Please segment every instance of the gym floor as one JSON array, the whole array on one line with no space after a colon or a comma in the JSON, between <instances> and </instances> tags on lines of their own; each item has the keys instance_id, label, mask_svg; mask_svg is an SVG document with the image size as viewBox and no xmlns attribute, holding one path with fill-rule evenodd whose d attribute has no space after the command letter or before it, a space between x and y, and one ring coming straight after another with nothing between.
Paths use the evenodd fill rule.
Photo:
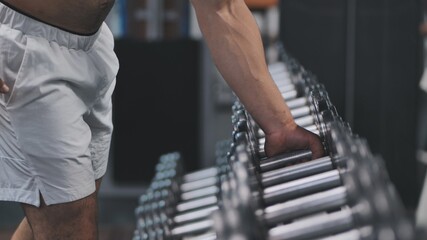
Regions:
<instances>
[{"instance_id":1,"label":"gym floor","mask_svg":"<svg viewBox=\"0 0 427 240\"><path fill-rule=\"evenodd\" d=\"M137 206L137 199L129 197L101 197L99 201L99 233L100 235L99 240L131 240L135 226L134 210ZM21 207L17 203L0 202L0 240L9 240L14 230L23 217L24 216Z\"/></svg>"}]
</instances>

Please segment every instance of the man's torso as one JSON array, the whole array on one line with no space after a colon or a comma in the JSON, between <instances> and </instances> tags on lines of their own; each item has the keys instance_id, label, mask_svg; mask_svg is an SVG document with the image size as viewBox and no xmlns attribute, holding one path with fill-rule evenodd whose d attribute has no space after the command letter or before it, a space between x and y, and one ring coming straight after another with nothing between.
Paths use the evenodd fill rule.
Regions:
<instances>
[{"instance_id":1,"label":"man's torso","mask_svg":"<svg viewBox=\"0 0 427 240\"><path fill-rule=\"evenodd\" d=\"M8 5L25 14L33 17L51 25L59 27L69 31L84 34L91 34L97 31L105 19L114 3L114 0L33 0L30 1L26 0L0 0Z\"/></svg>"}]
</instances>

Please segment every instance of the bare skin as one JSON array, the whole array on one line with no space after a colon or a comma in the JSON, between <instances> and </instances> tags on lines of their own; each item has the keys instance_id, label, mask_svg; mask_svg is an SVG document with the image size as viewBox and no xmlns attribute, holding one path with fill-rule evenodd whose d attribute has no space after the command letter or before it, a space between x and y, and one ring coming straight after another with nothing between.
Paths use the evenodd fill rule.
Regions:
<instances>
[{"instance_id":1,"label":"bare skin","mask_svg":"<svg viewBox=\"0 0 427 240\"><path fill-rule=\"evenodd\" d=\"M101 178L96 181L96 192L82 199L68 203L46 206L43 202L39 208L31 205L22 204L26 217L21 222L11 239L12 240L50 240L54 239L69 240L81 239L90 240L98 239L97 216L97 196L101 183Z\"/></svg>"},{"instance_id":2,"label":"bare skin","mask_svg":"<svg viewBox=\"0 0 427 240\"><path fill-rule=\"evenodd\" d=\"M266 142L265 149L268 156L297 149L311 149L314 159L324 155L323 147L318 137L296 125L291 114L278 89L269 73L266 62L261 38L258 27L251 13L243 0L191 0L195 8L199 24L205 39L211 51L214 61L224 78L256 121L266 134Z\"/></svg>"},{"instance_id":3,"label":"bare skin","mask_svg":"<svg viewBox=\"0 0 427 240\"><path fill-rule=\"evenodd\" d=\"M114 4L114 0L75 0L71 1L65 0L2 0L7 4L20 11L38 19L51 25L59 27L75 33L86 34L92 34L97 31L102 24Z\"/></svg>"},{"instance_id":4,"label":"bare skin","mask_svg":"<svg viewBox=\"0 0 427 240\"><path fill-rule=\"evenodd\" d=\"M33 233L31 228L28 222L26 217L24 217L24 218L21 222L18 227L15 231L11 239L12 240L33 240Z\"/></svg>"}]
</instances>

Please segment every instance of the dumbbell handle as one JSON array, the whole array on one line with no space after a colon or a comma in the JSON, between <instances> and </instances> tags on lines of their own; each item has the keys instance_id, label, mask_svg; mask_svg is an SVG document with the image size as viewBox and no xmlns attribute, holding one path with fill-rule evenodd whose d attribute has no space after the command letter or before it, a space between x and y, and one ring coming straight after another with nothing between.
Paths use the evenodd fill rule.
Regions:
<instances>
[{"instance_id":1,"label":"dumbbell handle","mask_svg":"<svg viewBox=\"0 0 427 240\"><path fill-rule=\"evenodd\" d=\"M286 74L288 70L284 62L280 61L279 62L271 63L268 65L268 69L271 75L274 75L285 72Z\"/></svg>"},{"instance_id":2,"label":"dumbbell handle","mask_svg":"<svg viewBox=\"0 0 427 240\"><path fill-rule=\"evenodd\" d=\"M340 233L351 230L354 225L351 210L346 208L339 211L330 214L317 216L308 218L289 224L276 227L269 230L269 236L268 240L306 240L338 233Z\"/></svg>"},{"instance_id":3,"label":"dumbbell handle","mask_svg":"<svg viewBox=\"0 0 427 240\"><path fill-rule=\"evenodd\" d=\"M194 236L183 237L182 240L217 240L217 236L215 232L208 232L200 235Z\"/></svg>"},{"instance_id":4,"label":"dumbbell handle","mask_svg":"<svg viewBox=\"0 0 427 240\"><path fill-rule=\"evenodd\" d=\"M340 175L337 170L332 170L327 172L318 174L308 177L284 183L270 187L264 189L263 194L263 198L264 202L267 206L278 203L295 198L308 195L316 192L324 190L333 188L342 185Z\"/></svg>"},{"instance_id":5,"label":"dumbbell handle","mask_svg":"<svg viewBox=\"0 0 427 240\"><path fill-rule=\"evenodd\" d=\"M351 230L349 231L331 236L314 239L317 240L344 240L342 239L349 240L360 240L364 238L361 235L359 230Z\"/></svg>"},{"instance_id":6,"label":"dumbbell handle","mask_svg":"<svg viewBox=\"0 0 427 240\"><path fill-rule=\"evenodd\" d=\"M301 117L294 120L297 125L301 127L311 126L311 125L315 124L315 121L313 116L312 115L308 115L310 116Z\"/></svg>"},{"instance_id":7,"label":"dumbbell handle","mask_svg":"<svg viewBox=\"0 0 427 240\"><path fill-rule=\"evenodd\" d=\"M301 97L291 100L287 101L286 103L289 108L289 109L293 109L305 106L307 105L308 101L306 97Z\"/></svg>"},{"instance_id":8,"label":"dumbbell handle","mask_svg":"<svg viewBox=\"0 0 427 240\"><path fill-rule=\"evenodd\" d=\"M272 77L274 81L277 85L288 84L292 84L291 80L289 78L289 74L285 72L281 72L283 73L280 73L272 75Z\"/></svg>"},{"instance_id":9,"label":"dumbbell handle","mask_svg":"<svg viewBox=\"0 0 427 240\"><path fill-rule=\"evenodd\" d=\"M312 155L311 151L309 150L298 150L300 151L295 151L288 153L282 154L274 157L270 157L266 159L260 161L260 168L261 172L271 171L272 170L280 168L286 166L292 165L296 163L301 160L307 160L311 159Z\"/></svg>"},{"instance_id":10,"label":"dumbbell handle","mask_svg":"<svg viewBox=\"0 0 427 240\"><path fill-rule=\"evenodd\" d=\"M310 176L323 172L331 170L334 168L330 156L324 157L307 162L294 165L267 172L261 173L261 183L264 188L269 187L278 184Z\"/></svg>"},{"instance_id":11,"label":"dumbbell handle","mask_svg":"<svg viewBox=\"0 0 427 240\"><path fill-rule=\"evenodd\" d=\"M216 167L210 167L212 168L208 168L197 171L192 172L184 175L183 178L183 182L188 182L197 181L206 178L217 176L218 172L218 168Z\"/></svg>"},{"instance_id":12,"label":"dumbbell handle","mask_svg":"<svg viewBox=\"0 0 427 240\"><path fill-rule=\"evenodd\" d=\"M289 101L297 98L298 94L297 90L289 90L291 91L282 92L281 94L283 98L285 101Z\"/></svg>"},{"instance_id":13,"label":"dumbbell handle","mask_svg":"<svg viewBox=\"0 0 427 240\"><path fill-rule=\"evenodd\" d=\"M341 187L315 194L272 206L265 209L264 218L267 224L272 225L270 226L298 217L307 215L311 213L333 209L342 206L346 203L346 191L344 187ZM175 217L174 220L179 225L172 231L178 234L188 233L198 231L202 228L204 229L211 226L204 221L199 219L205 219L214 211L218 209L217 205L212 207L184 214ZM182 225L182 224L190 221L197 221L199 222ZM293 231L298 227L293 226Z\"/></svg>"},{"instance_id":14,"label":"dumbbell handle","mask_svg":"<svg viewBox=\"0 0 427 240\"><path fill-rule=\"evenodd\" d=\"M284 82L277 84L276 82L276 84L278 88L281 91L279 92L284 92L289 91L297 89L296 88L295 84L294 84L290 82Z\"/></svg>"},{"instance_id":15,"label":"dumbbell handle","mask_svg":"<svg viewBox=\"0 0 427 240\"><path fill-rule=\"evenodd\" d=\"M219 192L219 187L216 185L220 182L218 176L213 177L209 177L194 181L182 183L179 187L181 193L180 195L182 201L190 201L197 198L204 197L215 194ZM298 163L298 161L311 158L311 152L308 150L303 150L294 152L282 154L275 157L267 158L262 160L260 164L261 171L266 171L271 170L289 165ZM283 173L282 174L284 178L286 175L293 176L291 175L298 176L298 170L291 168ZM311 169L307 168L307 170L301 169L299 174L303 175L311 170L316 173L316 169ZM270 176L270 179L266 179L266 181L271 183L275 180L272 174L265 173L267 177ZM313 162L317 163L318 161ZM292 172L290 171L295 170Z\"/></svg>"},{"instance_id":16,"label":"dumbbell handle","mask_svg":"<svg viewBox=\"0 0 427 240\"><path fill-rule=\"evenodd\" d=\"M211 186L217 184L218 180L218 177L216 176L212 177L206 178L196 181L182 183L180 187L181 192L187 192Z\"/></svg>"},{"instance_id":17,"label":"dumbbell handle","mask_svg":"<svg viewBox=\"0 0 427 240\"><path fill-rule=\"evenodd\" d=\"M191 191L187 192L183 192L181 195L181 201L187 201L193 199L204 197L211 195L215 195L216 194L220 191L218 186L214 185L213 186L209 186L204 188L198 189Z\"/></svg>"},{"instance_id":18,"label":"dumbbell handle","mask_svg":"<svg viewBox=\"0 0 427 240\"><path fill-rule=\"evenodd\" d=\"M218 200L218 199L215 195L211 195L213 196L210 196L194 200L188 201L181 203L180 203L176 206L176 210L179 212L184 212L195 209L200 208L201 208L217 204Z\"/></svg>"},{"instance_id":19,"label":"dumbbell handle","mask_svg":"<svg viewBox=\"0 0 427 240\"><path fill-rule=\"evenodd\" d=\"M303 106L298 108L292 109L290 110L291 114L294 119L310 115L311 114L311 110L309 106Z\"/></svg>"},{"instance_id":20,"label":"dumbbell handle","mask_svg":"<svg viewBox=\"0 0 427 240\"><path fill-rule=\"evenodd\" d=\"M219 209L218 205L212 205L212 206L193 211L191 211L181 214L176 215L173 219L175 224L179 225L186 222L200 220L200 219L209 217L210 214L214 211L218 209Z\"/></svg>"},{"instance_id":21,"label":"dumbbell handle","mask_svg":"<svg viewBox=\"0 0 427 240\"><path fill-rule=\"evenodd\" d=\"M282 222L284 222L319 212L322 212L335 209L340 207L347 203L347 192L345 187L338 187L333 189L310 195L285 202L268 207L264 211L264 219L266 223L270 226L272 226Z\"/></svg>"},{"instance_id":22,"label":"dumbbell handle","mask_svg":"<svg viewBox=\"0 0 427 240\"><path fill-rule=\"evenodd\" d=\"M183 236L191 234L195 234L200 233L209 229L213 226L214 222L210 219L206 219L206 220L199 221L192 223L190 223L176 227L175 228L171 230L171 235L176 237Z\"/></svg>"},{"instance_id":23,"label":"dumbbell handle","mask_svg":"<svg viewBox=\"0 0 427 240\"><path fill-rule=\"evenodd\" d=\"M271 187L266 189L268 194L269 189L274 189L270 186L279 185L284 185L280 183L287 182L288 185L297 179L306 182L310 180L314 174L332 169L332 163L329 157L318 159L304 163L278 169L270 172L266 172L261 175L262 179L262 184L266 187ZM212 185L207 187L198 189L193 191L185 192L181 193L181 202L177 204L176 208L178 212L185 212L204 207L216 204L217 200L216 194L220 191L217 185ZM275 193L265 196L274 198L275 197ZM318 187L322 187L321 182L317 182ZM308 180L306 181L304 177L308 177ZM268 197L266 201L270 201Z\"/></svg>"}]
</instances>

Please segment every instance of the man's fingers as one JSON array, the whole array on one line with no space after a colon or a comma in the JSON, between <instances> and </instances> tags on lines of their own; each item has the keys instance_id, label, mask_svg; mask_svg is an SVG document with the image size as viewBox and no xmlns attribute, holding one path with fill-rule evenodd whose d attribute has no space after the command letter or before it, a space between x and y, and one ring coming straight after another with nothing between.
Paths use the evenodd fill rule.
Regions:
<instances>
[{"instance_id":1,"label":"man's fingers","mask_svg":"<svg viewBox=\"0 0 427 240\"><path fill-rule=\"evenodd\" d=\"M323 157L325 154L323 149L321 148L315 147L311 149L312 153L312 159L317 159Z\"/></svg>"},{"instance_id":2,"label":"man's fingers","mask_svg":"<svg viewBox=\"0 0 427 240\"><path fill-rule=\"evenodd\" d=\"M0 80L0 93L8 93L10 89L9 88L1 78Z\"/></svg>"},{"instance_id":3,"label":"man's fingers","mask_svg":"<svg viewBox=\"0 0 427 240\"><path fill-rule=\"evenodd\" d=\"M310 142L310 149L312 152L312 159L315 159L323 157L325 154L324 148L323 147L321 143L316 139L315 139Z\"/></svg>"}]
</instances>

